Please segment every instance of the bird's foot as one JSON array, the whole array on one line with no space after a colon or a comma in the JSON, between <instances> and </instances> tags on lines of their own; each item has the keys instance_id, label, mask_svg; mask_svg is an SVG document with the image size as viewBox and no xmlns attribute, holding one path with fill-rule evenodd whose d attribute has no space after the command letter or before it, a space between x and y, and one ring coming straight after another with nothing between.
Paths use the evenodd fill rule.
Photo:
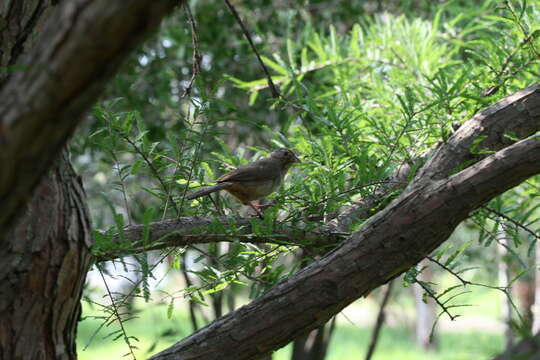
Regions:
<instances>
[{"instance_id":1,"label":"bird's foot","mask_svg":"<svg viewBox=\"0 0 540 360\"><path fill-rule=\"evenodd\" d=\"M263 212L271 205L262 205L256 204L249 202L249 207L250 205L260 219L263 219Z\"/></svg>"}]
</instances>

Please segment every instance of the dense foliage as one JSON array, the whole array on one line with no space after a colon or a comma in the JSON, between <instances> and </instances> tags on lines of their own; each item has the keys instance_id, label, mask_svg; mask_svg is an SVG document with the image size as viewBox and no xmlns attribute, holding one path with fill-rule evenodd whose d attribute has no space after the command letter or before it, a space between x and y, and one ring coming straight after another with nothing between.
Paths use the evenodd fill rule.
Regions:
<instances>
[{"instance_id":1,"label":"dense foliage","mask_svg":"<svg viewBox=\"0 0 540 360\"><path fill-rule=\"evenodd\" d=\"M200 185L212 183L222 172L261 157L278 147L289 147L299 154L303 162L293 170L262 221L255 219L251 223L260 234L273 234L282 222L311 230L330 220L344 207L382 186L404 164L415 164L424 153L444 140L461 124L483 108L512 93L537 81L539 74L540 1L460 1L274 2L259 0L235 4L282 96L274 99L259 62L225 3L194 1L189 4L196 26L192 27L186 8L176 13L151 40L139 49L112 83L71 146L76 164L85 179L95 228L96 254L113 246L129 252L129 244L111 242L112 236L130 224L145 224L179 216L247 216L239 203L226 196L187 201L185 195ZM169 313L184 295L199 304L213 303L216 316L223 292L239 293L244 288L253 297L326 250L282 243L261 246L234 242L224 244L201 245L175 249L153 255L139 255L123 264L139 274L133 289L114 296L118 305L139 294L149 301L153 294L148 282L156 265L167 260L172 268L183 270L187 287L168 294ZM433 256L455 271L472 262L490 271L489 261L496 253L490 245L500 240L501 230L514 241L510 246L517 274L525 274L539 229L539 181L538 176L493 201L487 208L473 214L466 224L471 238L451 243ZM234 234L238 229L215 224L217 230ZM406 282L413 282L419 268L409 273ZM112 266L97 265L104 274L112 271ZM200 70L195 63L200 54ZM119 312L111 311L113 321Z\"/></svg>"}]
</instances>

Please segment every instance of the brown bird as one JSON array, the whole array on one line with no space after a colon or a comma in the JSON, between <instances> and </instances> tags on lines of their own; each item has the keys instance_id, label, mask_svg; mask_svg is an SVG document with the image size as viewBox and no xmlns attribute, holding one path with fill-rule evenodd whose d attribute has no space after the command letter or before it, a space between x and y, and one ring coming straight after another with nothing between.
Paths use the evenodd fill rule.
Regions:
<instances>
[{"instance_id":1,"label":"brown bird","mask_svg":"<svg viewBox=\"0 0 540 360\"><path fill-rule=\"evenodd\" d=\"M281 148L271 153L268 157L240 167L222 176L217 180L217 184L203 189L187 196L187 199L190 200L207 195L220 190L225 190L235 197L245 205L249 205L261 216L259 209L265 207L260 205L255 205L251 202L265 197L278 189L283 180L285 175L290 167L295 163L300 162L297 156L289 149Z\"/></svg>"}]
</instances>

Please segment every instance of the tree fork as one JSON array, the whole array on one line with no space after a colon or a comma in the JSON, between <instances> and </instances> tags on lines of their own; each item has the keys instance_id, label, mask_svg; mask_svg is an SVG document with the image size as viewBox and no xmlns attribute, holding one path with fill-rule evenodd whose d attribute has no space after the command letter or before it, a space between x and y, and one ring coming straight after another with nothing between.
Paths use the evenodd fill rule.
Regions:
<instances>
[{"instance_id":1,"label":"tree fork","mask_svg":"<svg viewBox=\"0 0 540 360\"><path fill-rule=\"evenodd\" d=\"M540 172L540 135L534 135L508 147L445 179L430 181L413 182L398 199L371 219L336 250L292 276L283 280L265 294L243 307L217 320L176 344L151 358L155 360L174 359L236 359L259 359L276 349L285 345L298 336L321 325L353 301L401 274L416 264L445 241L459 223L465 219L469 213L496 196Z\"/></svg>"}]
</instances>

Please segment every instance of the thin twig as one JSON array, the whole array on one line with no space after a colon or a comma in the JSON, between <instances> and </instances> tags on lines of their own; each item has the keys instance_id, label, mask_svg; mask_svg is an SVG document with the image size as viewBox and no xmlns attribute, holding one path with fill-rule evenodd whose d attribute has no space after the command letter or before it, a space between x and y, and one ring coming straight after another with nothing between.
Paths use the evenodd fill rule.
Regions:
<instances>
[{"instance_id":1,"label":"thin twig","mask_svg":"<svg viewBox=\"0 0 540 360\"><path fill-rule=\"evenodd\" d=\"M189 4L186 0L184 3L184 8L186 12L190 26L191 30L192 42L193 49L192 64L192 74L191 78L182 95L182 99L191 94L192 87L196 77L200 72L200 66L202 58L199 50L198 43L198 35L195 21L189 6Z\"/></svg>"},{"instance_id":2,"label":"thin twig","mask_svg":"<svg viewBox=\"0 0 540 360\"><path fill-rule=\"evenodd\" d=\"M190 163L188 178L182 193L180 204L180 208L183 209L186 198L187 192L189 189L192 179L195 167L198 163L202 145L202 141L206 134L209 124L209 120L207 117L205 122L204 120L202 127L202 131L199 138L197 139L197 143L195 144L195 148L193 156L191 159L191 165ZM194 114L193 123L194 123L196 118ZM189 119L189 112L187 117ZM191 126L193 129L193 124Z\"/></svg>"},{"instance_id":3,"label":"thin twig","mask_svg":"<svg viewBox=\"0 0 540 360\"><path fill-rule=\"evenodd\" d=\"M110 154L115 164L115 168L117 173L117 175L120 181L121 191L124 203L124 205L128 222L128 225L132 225L131 214L128 204L127 193L126 188L123 177L121 171L119 161L114 151L110 149ZM109 116L107 118L108 122L108 126L109 136L113 137L112 121Z\"/></svg>"},{"instance_id":4,"label":"thin twig","mask_svg":"<svg viewBox=\"0 0 540 360\"><path fill-rule=\"evenodd\" d=\"M236 10L229 0L224 0L228 7L231 12L240 26L244 35L248 41L258 60L267 79L268 85L271 91L273 98L278 99L280 98L280 94L277 88L272 80L272 78L267 68L259 54L246 27L245 26Z\"/></svg>"},{"instance_id":5,"label":"thin twig","mask_svg":"<svg viewBox=\"0 0 540 360\"><path fill-rule=\"evenodd\" d=\"M506 296L521 322L524 323L524 320L519 310L513 301L512 296L510 292L511 289L508 287L499 286L495 286L474 282L469 281L464 279L457 273L435 259L431 257L427 257L427 259L435 263L442 268L458 279L464 286L468 285L471 286L482 287L494 290L500 291ZM484 228L484 230L489 232L490 231ZM506 246L500 242L502 246Z\"/></svg>"},{"instance_id":6,"label":"thin twig","mask_svg":"<svg viewBox=\"0 0 540 360\"><path fill-rule=\"evenodd\" d=\"M193 245L188 246L197 251L218 263L227 268L227 265L222 262L219 258ZM244 271L239 268L236 268L235 271L249 279L256 282L262 283L267 285L271 284L268 281L254 277L248 274ZM268 252L263 254L263 256L265 256L276 250L272 248L272 250Z\"/></svg>"},{"instance_id":7,"label":"thin twig","mask_svg":"<svg viewBox=\"0 0 540 360\"><path fill-rule=\"evenodd\" d=\"M518 227L530 234L535 238L540 240L540 234L535 233L535 232L519 222L500 212L494 209L487 206L482 206L484 209L510 222L517 227Z\"/></svg>"},{"instance_id":8,"label":"thin twig","mask_svg":"<svg viewBox=\"0 0 540 360\"><path fill-rule=\"evenodd\" d=\"M345 64L349 62L356 61L356 58L347 58L337 61L326 61L320 64L312 65L307 67L303 69L298 70L293 73L296 77L312 72L316 71L321 70L327 67ZM259 91L267 88L270 86L268 82L267 84L262 84L254 86L248 89L251 92ZM274 81L273 80L274 84L280 84L290 79L289 77L284 77Z\"/></svg>"},{"instance_id":9,"label":"thin twig","mask_svg":"<svg viewBox=\"0 0 540 360\"><path fill-rule=\"evenodd\" d=\"M120 315L114 298L111 292L107 282L100 267L98 265L98 270L102 279L108 295L110 299L113 311L112 316L115 316L118 322L122 332L125 341L129 348L129 352L134 360L136 360L136 357L133 351L133 347L130 342L129 336L128 336L122 320Z\"/></svg>"},{"instance_id":10,"label":"thin twig","mask_svg":"<svg viewBox=\"0 0 540 360\"><path fill-rule=\"evenodd\" d=\"M146 155L128 136L122 135L122 136L133 148L143 159L147 164L154 176L159 182L162 188L165 192L175 211L177 216L179 216L180 212L178 207L172 196L169 191L169 189L166 185L164 181L152 162Z\"/></svg>"},{"instance_id":11,"label":"thin twig","mask_svg":"<svg viewBox=\"0 0 540 360\"><path fill-rule=\"evenodd\" d=\"M319 205L331 199L336 198L338 197L360 189L371 186L389 184L401 184L405 185L408 183L399 181L381 180L383 181L377 181L353 187L347 190L341 192L332 196L327 197L311 205Z\"/></svg>"},{"instance_id":12,"label":"thin twig","mask_svg":"<svg viewBox=\"0 0 540 360\"><path fill-rule=\"evenodd\" d=\"M190 319L193 327L193 332L197 331L199 328L198 322L195 311L198 307L198 304L190 299L188 303L190 315ZM193 286L193 284L185 267L186 266L182 266L181 271L187 286L189 288ZM184 264L186 263L186 255L185 253L181 255L183 265Z\"/></svg>"},{"instance_id":13,"label":"thin twig","mask_svg":"<svg viewBox=\"0 0 540 360\"><path fill-rule=\"evenodd\" d=\"M505 6L510 13L511 13L514 18L515 21L523 32L524 38L523 43L529 43L529 46L530 44L532 50L537 57L540 57L540 55L536 49L533 43L530 42L530 41L532 37L522 23L517 15L512 8L508 0L504 1Z\"/></svg>"},{"instance_id":14,"label":"thin twig","mask_svg":"<svg viewBox=\"0 0 540 360\"><path fill-rule=\"evenodd\" d=\"M211 194L208 194L208 196L216 209L217 213L221 216L225 216L225 215L222 210L219 206L217 201L213 198Z\"/></svg>"},{"instance_id":15,"label":"thin twig","mask_svg":"<svg viewBox=\"0 0 540 360\"><path fill-rule=\"evenodd\" d=\"M163 208L163 210L161 218L162 222L164 220L167 213L169 201L172 198L168 197ZM175 179L181 166L180 163L175 161L174 170L171 177L173 179ZM173 185L174 187L175 183L171 181L166 191L168 195L169 194L172 193ZM185 142L183 142L181 148L175 153L178 154L182 154L184 149L183 148L185 144ZM173 145L173 147L178 146L175 141L175 143L171 145Z\"/></svg>"},{"instance_id":16,"label":"thin twig","mask_svg":"<svg viewBox=\"0 0 540 360\"><path fill-rule=\"evenodd\" d=\"M421 281L417 280L416 283L418 283L422 288L437 304L443 311L443 312L447 314L452 321L456 319L458 317L451 314L446 306L442 303L440 301L436 295L427 287L424 281Z\"/></svg>"},{"instance_id":17,"label":"thin twig","mask_svg":"<svg viewBox=\"0 0 540 360\"><path fill-rule=\"evenodd\" d=\"M103 321L93 333L85 346L82 350L86 350L100 330L109 323L110 319L115 315L113 313L103 320ZM121 303L124 303L128 298L132 296L138 287L142 282L144 278L140 278L135 284L134 283L131 289L127 294L123 295ZM167 257L175 250L170 248L148 271L151 272ZM100 272L102 277L104 275ZM97 264L98 269L99 271L99 267Z\"/></svg>"},{"instance_id":18,"label":"thin twig","mask_svg":"<svg viewBox=\"0 0 540 360\"><path fill-rule=\"evenodd\" d=\"M462 277L447 266L435 259L429 256L425 258L429 259L428 260L436 264L448 272L459 280L463 285L464 286L473 284L471 282L462 278Z\"/></svg>"}]
</instances>

